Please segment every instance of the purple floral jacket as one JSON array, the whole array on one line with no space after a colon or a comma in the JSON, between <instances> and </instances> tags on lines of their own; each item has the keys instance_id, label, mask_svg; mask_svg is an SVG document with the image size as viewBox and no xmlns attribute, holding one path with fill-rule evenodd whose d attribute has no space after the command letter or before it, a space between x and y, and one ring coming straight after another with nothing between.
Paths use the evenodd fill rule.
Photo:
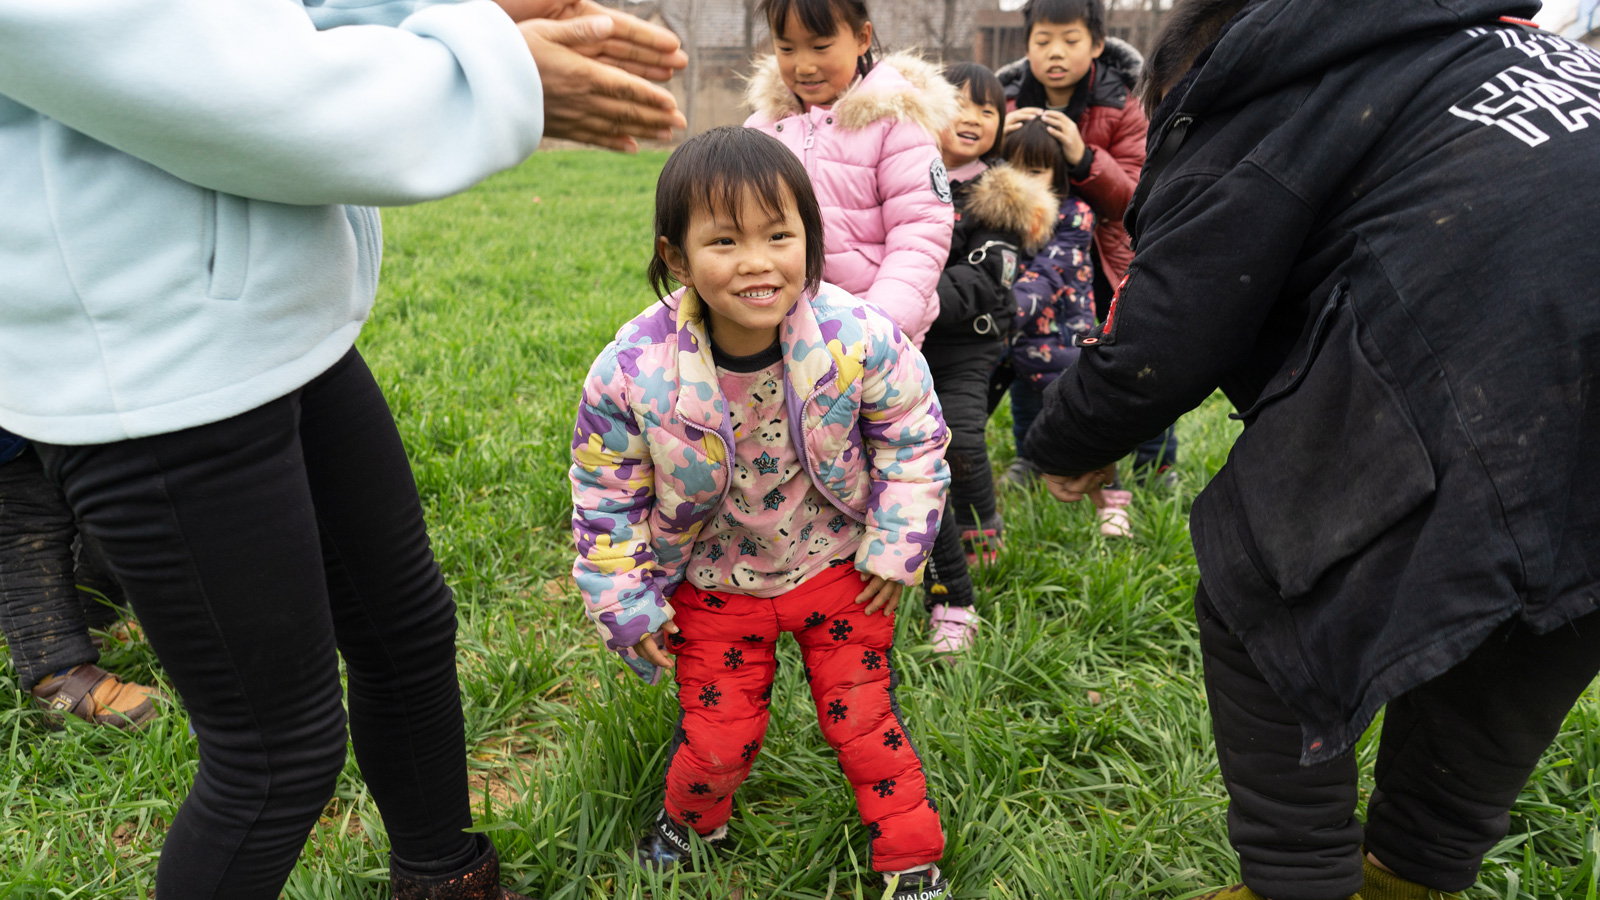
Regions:
<instances>
[{"instance_id":1,"label":"purple floral jacket","mask_svg":"<svg viewBox=\"0 0 1600 900\"><path fill-rule=\"evenodd\" d=\"M696 294L680 290L626 323L590 368L578 411L570 472L577 554L573 575L605 645L651 683L661 674L633 649L645 634L657 632L674 613L668 600L685 576L685 565L702 527L726 496L734 439ZM816 486L842 512L866 526L855 564L860 571L909 585L918 583L937 530L949 476L942 452L949 439L925 360L888 317L838 288L824 283L816 294L803 296L780 326L787 409L797 450Z\"/></svg>"}]
</instances>

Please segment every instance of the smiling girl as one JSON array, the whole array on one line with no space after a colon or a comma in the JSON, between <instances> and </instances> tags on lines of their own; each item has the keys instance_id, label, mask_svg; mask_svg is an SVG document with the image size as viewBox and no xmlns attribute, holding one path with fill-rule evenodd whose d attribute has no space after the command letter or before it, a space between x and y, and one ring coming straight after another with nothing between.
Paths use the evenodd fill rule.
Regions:
<instances>
[{"instance_id":1,"label":"smiling girl","mask_svg":"<svg viewBox=\"0 0 1600 900\"><path fill-rule=\"evenodd\" d=\"M1005 354L1017 307L1012 290L1022 257L1035 253L1053 235L1059 201L1041 182L999 160L999 134L1006 120L1004 90L990 70L973 62L947 68L944 76L962 92L961 112L940 136L941 152L951 175L956 221L951 250L938 284L940 311L923 347L952 437L946 458L951 468L951 502L930 559L927 594L932 644L943 653L961 653L969 647L976 629L975 591L968 567L981 558L993 562L998 554L1002 530L985 438L990 377Z\"/></svg>"},{"instance_id":2,"label":"smiling girl","mask_svg":"<svg viewBox=\"0 0 1600 900\"><path fill-rule=\"evenodd\" d=\"M769 718L777 639L789 631L800 645L821 729L852 786L869 837L872 869L883 873L894 898L934 900L948 891L937 867L945 844L940 819L894 695L893 618L904 588L918 582L936 529L949 474L941 456L948 437L922 356L885 316L822 280L822 219L806 172L781 144L755 131L724 127L691 139L668 158L656 194L656 254L649 273L659 295L674 281L684 286L622 327L591 368L578 412L572 466L577 583L604 643L651 683L672 671L682 712L668 756L665 802L637 847L639 865L664 871L690 862L690 830L715 843L726 835L733 797L761 748Z\"/></svg>"},{"instance_id":3,"label":"smiling girl","mask_svg":"<svg viewBox=\"0 0 1600 900\"><path fill-rule=\"evenodd\" d=\"M856 0L763 0L761 6L772 32L774 55L758 62L746 99L755 112L745 124L778 138L800 159L814 186L827 228L824 273L827 280L870 302L891 317L917 346L938 314L936 286L951 241L952 215L949 182L936 137L957 114L958 95L931 64L904 53L875 62L876 42L865 4Z\"/></svg>"}]
</instances>

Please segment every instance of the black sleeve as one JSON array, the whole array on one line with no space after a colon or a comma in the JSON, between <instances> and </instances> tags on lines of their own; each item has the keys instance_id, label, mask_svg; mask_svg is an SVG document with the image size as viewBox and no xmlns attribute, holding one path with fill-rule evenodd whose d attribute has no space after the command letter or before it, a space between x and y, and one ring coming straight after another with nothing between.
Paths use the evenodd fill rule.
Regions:
<instances>
[{"instance_id":1,"label":"black sleeve","mask_svg":"<svg viewBox=\"0 0 1600 900\"><path fill-rule=\"evenodd\" d=\"M1141 215L1140 249L1099 333L1100 344L1085 347L1077 362L1046 390L1044 409L1025 441L1028 456L1050 475L1079 475L1116 461L1209 397L1225 374L1246 360L1311 227L1314 212L1303 200L1253 163L1244 163L1222 175L1177 175L1154 192Z\"/></svg>"},{"instance_id":2,"label":"black sleeve","mask_svg":"<svg viewBox=\"0 0 1600 900\"><path fill-rule=\"evenodd\" d=\"M1004 289L984 268L962 261L943 270L938 283L939 313L934 326L947 329L995 310L1000 303Z\"/></svg>"}]
</instances>

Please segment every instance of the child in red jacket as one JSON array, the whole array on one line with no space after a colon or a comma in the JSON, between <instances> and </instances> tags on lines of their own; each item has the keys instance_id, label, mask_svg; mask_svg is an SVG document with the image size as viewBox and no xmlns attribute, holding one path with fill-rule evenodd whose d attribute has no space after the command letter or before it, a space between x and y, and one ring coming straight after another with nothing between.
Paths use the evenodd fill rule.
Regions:
<instances>
[{"instance_id":1,"label":"child in red jacket","mask_svg":"<svg viewBox=\"0 0 1600 900\"><path fill-rule=\"evenodd\" d=\"M1134 253L1122 222L1145 160L1148 122L1140 105L1130 97L1144 64L1142 56L1130 44L1106 36L1104 0L1028 0L1023 9L1028 55L997 72L1008 98L1007 135L1041 117L1060 144L1068 161L1071 193L1089 203L1096 220L1091 258L1095 274L1094 302L1097 317L1103 320ZM1136 474L1168 470L1176 461L1176 439L1170 427L1165 434L1141 445L1135 459ZM1021 456L1007 477L1016 482L1030 482L1036 473Z\"/></svg>"}]
</instances>

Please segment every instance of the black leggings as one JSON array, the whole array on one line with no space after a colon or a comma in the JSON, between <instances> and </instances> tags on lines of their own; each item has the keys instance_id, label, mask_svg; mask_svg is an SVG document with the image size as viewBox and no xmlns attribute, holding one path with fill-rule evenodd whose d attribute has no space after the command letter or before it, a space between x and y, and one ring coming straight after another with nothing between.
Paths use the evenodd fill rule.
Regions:
<instances>
[{"instance_id":1,"label":"black leggings","mask_svg":"<svg viewBox=\"0 0 1600 900\"><path fill-rule=\"evenodd\" d=\"M961 532L982 524L992 528L998 519L993 480L985 440L988 417L987 394L991 371L1005 351L1004 342L945 342L930 338L923 349L951 438L945 456L951 471L949 498L930 557L924 597L928 604L968 607L975 603L975 591L967 566Z\"/></svg>"},{"instance_id":2,"label":"black leggings","mask_svg":"<svg viewBox=\"0 0 1600 900\"><path fill-rule=\"evenodd\" d=\"M1278 900L1342 900L1362 888L1362 846L1404 879L1441 892L1458 892L1473 885L1485 854L1508 832L1510 808L1570 709L1600 670L1600 613L1592 613L1541 637L1515 621L1500 628L1458 666L1390 702L1385 713L1365 830L1355 816L1359 775L1353 754L1319 765L1301 767L1302 728L1219 617L1202 586L1196 598L1202 656L1221 773L1230 796L1228 835L1239 855L1245 883L1258 894Z\"/></svg>"},{"instance_id":3,"label":"black leggings","mask_svg":"<svg viewBox=\"0 0 1600 900\"><path fill-rule=\"evenodd\" d=\"M363 775L381 812L396 856L407 861L469 860L476 846L462 830L471 824L462 717L455 667L455 605L431 552L415 483L391 415L364 361L354 351L299 391L234 418L170 434L93 446L39 446L47 471L63 488L85 531L97 540L191 717L200 745L200 766L192 790L173 821L160 858L156 894L164 900L277 898L345 763L347 738L337 656L348 665L349 730Z\"/></svg>"},{"instance_id":4,"label":"black leggings","mask_svg":"<svg viewBox=\"0 0 1600 900\"><path fill-rule=\"evenodd\" d=\"M121 591L97 564L92 545L85 542L74 562L73 544L77 531L71 510L60 489L46 477L36 452L30 448L13 460L0 465L0 632L7 640L22 690L27 691L56 671L99 660L99 653L90 638L89 629L107 627L119 617L117 612L77 586L91 587L113 603L120 601Z\"/></svg>"}]
</instances>

